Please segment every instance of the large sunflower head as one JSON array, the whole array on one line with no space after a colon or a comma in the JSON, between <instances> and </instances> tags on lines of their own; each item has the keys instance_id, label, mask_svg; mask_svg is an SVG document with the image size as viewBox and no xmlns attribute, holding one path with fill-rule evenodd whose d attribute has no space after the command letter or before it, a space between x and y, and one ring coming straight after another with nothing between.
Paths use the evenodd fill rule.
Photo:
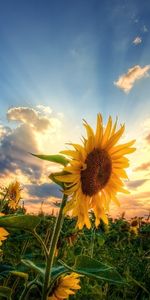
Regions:
<instances>
[{"instance_id":1,"label":"large sunflower head","mask_svg":"<svg viewBox=\"0 0 150 300\"><path fill-rule=\"evenodd\" d=\"M129 193L123 188L124 184L122 179L126 179L127 175L124 169L129 166L129 160L124 155L134 152L136 149L131 147L135 141L131 141L125 144L117 144L125 129L125 125L121 125L117 131L117 119L113 126L111 117L109 117L106 127L104 128L101 114L97 114L97 125L95 133L88 123L85 120L83 124L87 133L87 137L83 139L83 145L75 144L71 144L74 149L62 151L60 152L70 157L69 163L63 170L68 172L66 175L57 177L58 180L66 183L66 188L65 193L71 197L65 208L65 212L72 211L73 216L78 218L77 226L81 229L85 224L89 229L91 225L88 212L93 209L95 216L95 225L98 226L101 218L106 224L108 221L105 212L108 211L110 201L112 200L119 205L119 202L117 198L117 192Z\"/></svg>"},{"instance_id":2,"label":"large sunflower head","mask_svg":"<svg viewBox=\"0 0 150 300\"><path fill-rule=\"evenodd\" d=\"M8 188L7 194L8 200L8 206L13 209L16 209L18 206L18 204L21 198L21 192L20 194L21 189L20 184L17 180L16 182L11 183Z\"/></svg>"},{"instance_id":3,"label":"large sunflower head","mask_svg":"<svg viewBox=\"0 0 150 300\"><path fill-rule=\"evenodd\" d=\"M75 294L76 290L80 289L80 284L79 286L80 278L79 280L80 275L75 273L71 273L71 274L65 276L61 276L56 283L52 291L52 296L51 294L48 298L48 300L57 300L68 299L69 295L71 295Z\"/></svg>"}]
</instances>

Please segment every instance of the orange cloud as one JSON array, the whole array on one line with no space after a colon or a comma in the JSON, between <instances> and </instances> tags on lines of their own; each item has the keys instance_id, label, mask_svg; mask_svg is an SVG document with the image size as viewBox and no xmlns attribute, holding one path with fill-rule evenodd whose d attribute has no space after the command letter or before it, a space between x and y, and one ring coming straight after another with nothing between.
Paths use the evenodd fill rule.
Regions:
<instances>
[{"instance_id":1,"label":"orange cloud","mask_svg":"<svg viewBox=\"0 0 150 300\"><path fill-rule=\"evenodd\" d=\"M148 179L139 179L135 180L132 180L126 183L128 187L128 188L133 189L137 189L137 188L142 186L142 185L148 181Z\"/></svg>"},{"instance_id":2,"label":"orange cloud","mask_svg":"<svg viewBox=\"0 0 150 300\"><path fill-rule=\"evenodd\" d=\"M113 204L111 204L110 209L110 215L113 217L117 217L115 216L120 215L124 212L125 212L125 216L129 219L135 216L143 216L148 214L149 213L150 203L150 191L145 191L147 192L141 192L124 196L119 195L121 196L119 197L120 201L120 205L121 204L119 208L115 205Z\"/></svg>"},{"instance_id":3,"label":"orange cloud","mask_svg":"<svg viewBox=\"0 0 150 300\"><path fill-rule=\"evenodd\" d=\"M114 82L115 85L126 93L130 92L130 91L133 87L135 83L135 82L144 77L148 77L149 76L148 72L150 69L150 65L147 65L143 67L143 68L138 65L135 65L135 66L129 69L128 68L128 72L120 76L117 81Z\"/></svg>"},{"instance_id":4,"label":"orange cloud","mask_svg":"<svg viewBox=\"0 0 150 300\"><path fill-rule=\"evenodd\" d=\"M150 144L150 135L149 133L146 137L146 141Z\"/></svg>"},{"instance_id":5,"label":"orange cloud","mask_svg":"<svg viewBox=\"0 0 150 300\"><path fill-rule=\"evenodd\" d=\"M142 164L138 167L133 170L137 171L145 171L150 169L150 162L146 162L148 163L144 163Z\"/></svg>"}]
</instances>

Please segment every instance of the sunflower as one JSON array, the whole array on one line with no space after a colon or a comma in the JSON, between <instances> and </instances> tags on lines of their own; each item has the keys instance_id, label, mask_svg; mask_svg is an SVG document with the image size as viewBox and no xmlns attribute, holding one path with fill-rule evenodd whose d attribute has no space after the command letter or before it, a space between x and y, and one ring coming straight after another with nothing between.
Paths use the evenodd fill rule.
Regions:
<instances>
[{"instance_id":1,"label":"sunflower","mask_svg":"<svg viewBox=\"0 0 150 300\"><path fill-rule=\"evenodd\" d=\"M54 288L52 292L52 295L48 297L48 300L57 300L68 299L68 296L71 295L75 294L75 291L79 289L80 289L80 287L79 283L80 279L79 280L80 275L75 273L71 273L70 275L62 276L58 279L57 283Z\"/></svg>"},{"instance_id":2,"label":"sunflower","mask_svg":"<svg viewBox=\"0 0 150 300\"><path fill-rule=\"evenodd\" d=\"M20 184L17 180L16 182L10 184L8 188L7 194L8 200L8 206L12 209L16 209L21 198L20 191L21 191Z\"/></svg>"},{"instance_id":3,"label":"sunflower","mask_svg":"<svg viewBox=\"0 0 150 300\"><path fill-rule=\"evenodd\" d=\"M8 238L6 237L10 234L2 227L0 227L0 247L2 245L2 241L6 239Z\"/></svg>"},{"instance_id":4,"label":"sunflower","mask_svg":"<svg viewBox=\"0 0 150 300\"><path fill-rule=\"evenodd\" d=\"M10 234L2 227L0 227L0 247L2 245L2 241L6 239L8 238L6 237ZM2 213L0 213L0 217L3 216L5 215Z\"/></svg>"},{"instance_id":5,"label":"sunflower","mask_svg":"<svg viewBox=\"0 0 150 300\"><path fill-rule=\"evenodd\" d=\"M136 234L134 235L138 235L139 225L139 218L136 217L131 221L130 226L130 232Z\"/></svg>"},{"instance_id":6,"label":"sunflower","mask_svg":"<svg viewBox=\"0 0 150 300\"><path fill-rule=\"evenodd\" d=\"M93 209L95 217L95 222L96 228L99 224L101 218L106 225L108 222L105 212L109 210L109 205L111 200L115 202L118 206L120 204L117 198L117 192L129 193L123 188L124 184L122 179L128 179L127 175L124 169L129 167L129 160L124 155L134 152L136 148L130 147L134 144L135 140L129 142L124 144L117 145L117 143L123 134L125 129L125 125L120 126L119 130L116 130L117 124L117 119L113 125L111 116L109 118L106 127L104 128L101 114L97 114L97 125L95 133L89 124L84 120L83 124L87 133L87 138L83 138L82 145L78 144L71 144L74 149L61 151L61 153L70 157L69 164L63 169L67 174L57 176L58 180L65 183L66 188L63 192L70 196L70 201L68 201L65 208L65 212L73 211L71 215L78 218L77 225L81 230L85 224L89 229L91 226L89 215L89 210Z\"/></svg>"}]
</instances>

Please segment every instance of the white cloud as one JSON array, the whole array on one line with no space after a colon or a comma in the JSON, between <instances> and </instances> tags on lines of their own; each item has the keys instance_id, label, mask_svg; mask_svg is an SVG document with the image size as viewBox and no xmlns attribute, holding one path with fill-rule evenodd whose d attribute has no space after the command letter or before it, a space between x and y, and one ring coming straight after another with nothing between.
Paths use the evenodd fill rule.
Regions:
<instances>
[{"instance_id":1,"label":"white cloud","mask_svg":"<svg viewBox=\"0 0 150 300\"><path fill-rule=\"evenodd\" d=\"M35 106L40 110L38 111L40 111L47 115L50 115L52 113L52 109L48 106L40 105Z\"/></svg>"},{"instance_id":2,"label":"white cloud","mask_svg":"<svg viewBox=\"0 0 150 300\"><path fill-rule=\"evenodd\" d=\"M62 121L57 115L51 116L47 116L43 113L41 113L36 109L31 108L27 107L14 107L9 109L7 113L7 117L10 122L10 126L6 127L0 124L0 174L1 172L0 178L4 177L19 177L19 179L24 181L24 177L28 177L30 181L37 181L42 180L47 176L44 174L52 172L53 167L51 163L50 165L51 170L47 171L47 166L44 162L33 157L28 153L36 153L51 154L59 152L61 148L59 148L61 144L64 144L63 126ZM20 122L15 127L11 128L12 121ZM21 170L21 174L18 176L18 170Z\"/></svg>"},{"instance_id":3,"label":"white cloud","mask_svg":"<svg viewBox=\"0 0 150 300\"><path fill-rule=\"evenodd\" d=\"M142 42L142 38L138 36L134 38L133 43L135 45L137 45L141 43Z\"/></svg>"},{"instance_id":4,"label":"white cloud","mask_svg":"<svg viewBox=\"0 0 150 300\"><path fill-rule=\"evenodd\" d=\"M51 124L49 118L40 114L38 111L32 108L26 107L15 107L8 110L7 115L8 120L14 121L18 121L24 124L30 125L32 127L36 130L41 131L39 132L46 130Z\"/></svg>"},{"instance_id":5,"label":"white cloud","mask_svg":"<svg viewBox=\"0 0 150 300\"><path fill-rule=\"evenodd\" d=\"M148 77L149 76L148 72L150 69L150 65L145 65L147 66L142 67L138 65L136 65L129 69L128 69L127 73L124 74L119 77L117 81L114 82L114 85L121 89L126 93L130 92L130 91L133 87L136 81L144 77Z\"/></svg>"},{"instance_id":6,"label":"white cloud","mask_svg":"<svg viewBox=\"0 0 150 300\"><path fill-rule=\"evenodd\" d=\"M145 24L143 27L143 32L148 32L148 29Z\"/></svg>"}]
</instances>

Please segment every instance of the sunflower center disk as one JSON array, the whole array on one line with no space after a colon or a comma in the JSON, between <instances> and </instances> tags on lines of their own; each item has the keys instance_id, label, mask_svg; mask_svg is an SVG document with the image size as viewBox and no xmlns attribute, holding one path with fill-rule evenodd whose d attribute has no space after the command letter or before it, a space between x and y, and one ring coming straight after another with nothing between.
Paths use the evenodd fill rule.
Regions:
<instances>
[{"instance_id":1,"label":"sunflower center disk","mask_svg":"<svg viewBox=\"0 0 150 300\"><path fill-rule=\"evenodd\" d=\"M92 196L100 191L107 183L110 177L112 169L112 163L110 157L106 151L101 149L94 149L93 151L89 153L87 157L85 162L87 166L87 168L86 169L81 171L81 182L82 190L83 194L90 196Z\"/></svg>"}]
</instances>

